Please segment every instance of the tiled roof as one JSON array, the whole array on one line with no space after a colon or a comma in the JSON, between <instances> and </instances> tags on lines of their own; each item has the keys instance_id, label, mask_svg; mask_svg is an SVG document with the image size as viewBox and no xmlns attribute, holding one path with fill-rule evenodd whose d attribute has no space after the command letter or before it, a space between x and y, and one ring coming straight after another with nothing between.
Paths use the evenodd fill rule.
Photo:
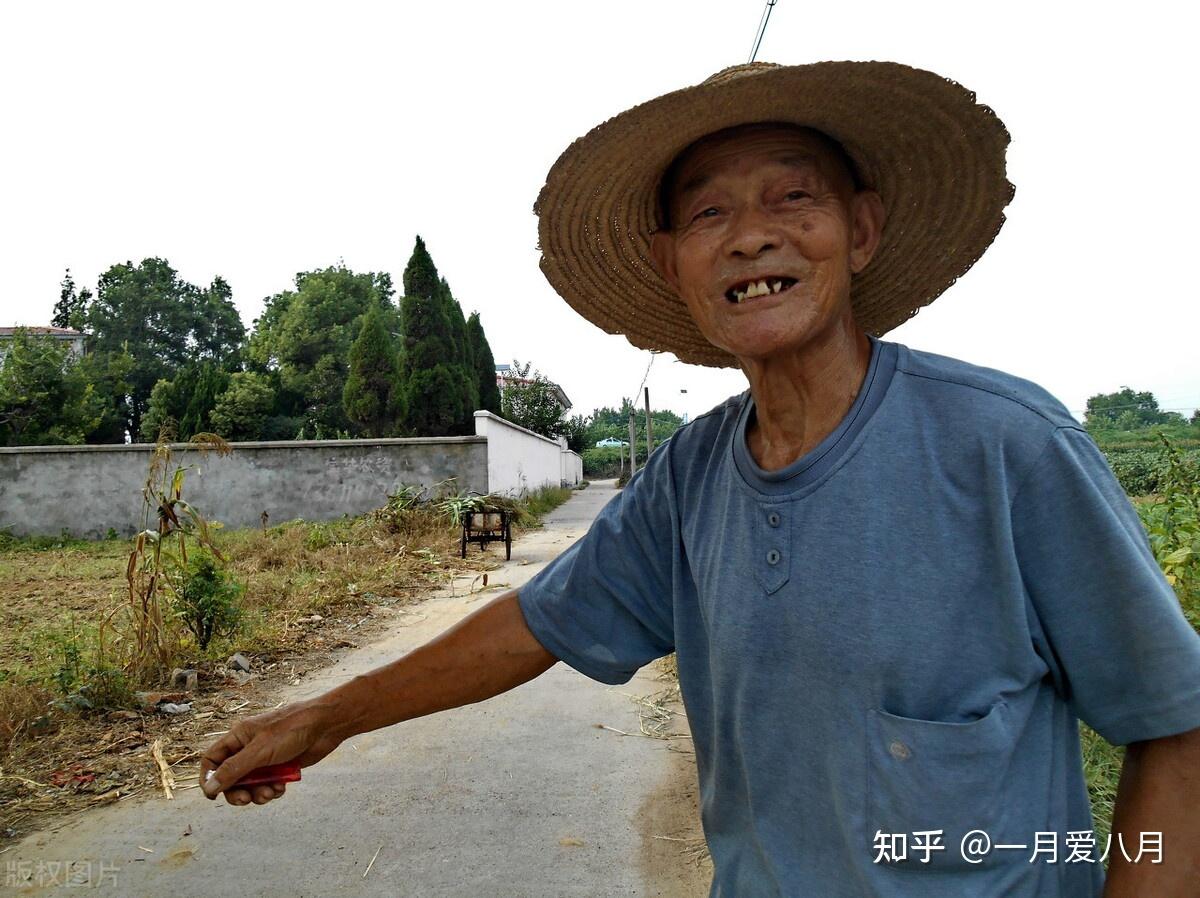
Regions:
<instances>
[{"instance_id":1,"label":"tiled roof","mask_svg":"<svg viewBox=\"0 0 1200 898\"><path fill-rule=\"evenodd\" d=\"M17 330L23 330L33 335L72 337L81 337L86 335L82 332L74 329L48 326L22 326L18 327L0 327L0 337L8 336L12 337Z\"/></svg>"}]
</instances>

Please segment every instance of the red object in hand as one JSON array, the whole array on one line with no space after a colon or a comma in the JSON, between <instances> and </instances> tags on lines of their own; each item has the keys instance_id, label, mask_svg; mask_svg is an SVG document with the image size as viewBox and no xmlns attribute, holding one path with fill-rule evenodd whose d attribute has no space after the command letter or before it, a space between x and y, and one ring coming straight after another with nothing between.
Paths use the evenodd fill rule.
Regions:
<instances>
[{"instance_id":1,"label":"red object in hand","mask_svg":"<svg viewBox=\"0 0 1200 898\"><path fill-rule=\"evenodd\" d=\"M236 783L230 788L240 788L263 784L270 784L278 782L295 782L301 780L301 768L295 761L256 768Z\"/></svg>"}]
</instances>

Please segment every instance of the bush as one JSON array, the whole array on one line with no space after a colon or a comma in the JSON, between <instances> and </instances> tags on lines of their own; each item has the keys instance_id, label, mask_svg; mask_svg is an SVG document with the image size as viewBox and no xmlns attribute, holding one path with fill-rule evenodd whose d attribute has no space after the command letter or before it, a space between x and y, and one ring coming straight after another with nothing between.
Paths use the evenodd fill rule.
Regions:
<instances>
[{"instance_id":1,"label":"bush","mask_svg":"<svg viewBox=\"0 0 1200 898\"><path fill-rule=\"evenodd\" d=\"M217 559L207 551L195 551L189 560L186 570L175 590L174 603L176 612L194 636L201 650L206 649L214 635L231 635L241 623L241 598L244 588L224 571Z\"/></svg>"},{"instance_id":2,"label":"bush","mask_svg":"<svg viewBox=\"0 0 1200 898\"><path fill-rule=\"evenodd\" d=\"M1163 436L1163 448L1159 453L1162 472L1158 485L1156 501L1139 507L1139 513L1147 530L1151 547L1167 579L1175 590L1186 616L1194 627L1200 628L1200 459L1184 454Z\"/></svg>"},{"instance_id":3,"label":"bush","mask_svg":"<svg viewBox=\"0 0 1200 898\"><path fill-rule=\"evenodd\" d=\"M1129 495L1138 496L1155 494L1159 492L1165 469L1164 463L1160 452L1145 448L1132 448L1130 449L1106 449L1105 453L1111 467L1122 487Z\"/></svg>"}]
</instances>

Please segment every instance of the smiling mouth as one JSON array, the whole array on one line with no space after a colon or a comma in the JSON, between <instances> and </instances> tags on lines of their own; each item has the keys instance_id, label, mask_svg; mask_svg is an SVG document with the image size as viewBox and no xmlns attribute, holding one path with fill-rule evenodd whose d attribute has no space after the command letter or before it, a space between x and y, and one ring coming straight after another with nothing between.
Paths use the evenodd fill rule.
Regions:
<instances>
[{"instance_id":1,"label":"smiling mouth","mask_svg":"<svg viewBox=\"0 0 1200 898\"><path fill-rule=\"evenodd\" d=\"M784 292L796 284L798 280L788 277L768 277L755 280L749 280L736 285L726 291L725 297L728 301L738 304L750 299Z\"/></svg>"}]
</instances>

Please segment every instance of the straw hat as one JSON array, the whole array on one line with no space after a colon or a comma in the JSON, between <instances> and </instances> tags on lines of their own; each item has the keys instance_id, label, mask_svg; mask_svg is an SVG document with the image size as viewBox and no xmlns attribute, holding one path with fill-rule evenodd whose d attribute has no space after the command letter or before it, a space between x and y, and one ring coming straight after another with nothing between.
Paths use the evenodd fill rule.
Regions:
<instances>
[{"instance_id":1,"label":"straw hat","mask_svg":"<svg viewBox=\"0 0 1200 898\"><path fill-rule=\"evenodd\" d=\"M681 151L703 136L733 126L763 121L790 122L818 129L843 144L863 185L878 190L888 214L880 245L870 265L852 279L851 296L857 321L869 333L880 335L902 323L942 293L972 266L997 235L1015 188L1004 177L1008 132L990 108L976 103L974 93L942 76L896 63L847 61L791 66L757 63L727 68L698 85L669 93L619 114L572 143L552 167L533 209L538 216L542 271L558 293L579 313L609 333L622 334L638 348L670 351L686 362L715 366L737 366L735 358L705 341L684 305L650 262L650 237L657 226L657 196L662 173Z\"/></svg>"}]
</instances>

